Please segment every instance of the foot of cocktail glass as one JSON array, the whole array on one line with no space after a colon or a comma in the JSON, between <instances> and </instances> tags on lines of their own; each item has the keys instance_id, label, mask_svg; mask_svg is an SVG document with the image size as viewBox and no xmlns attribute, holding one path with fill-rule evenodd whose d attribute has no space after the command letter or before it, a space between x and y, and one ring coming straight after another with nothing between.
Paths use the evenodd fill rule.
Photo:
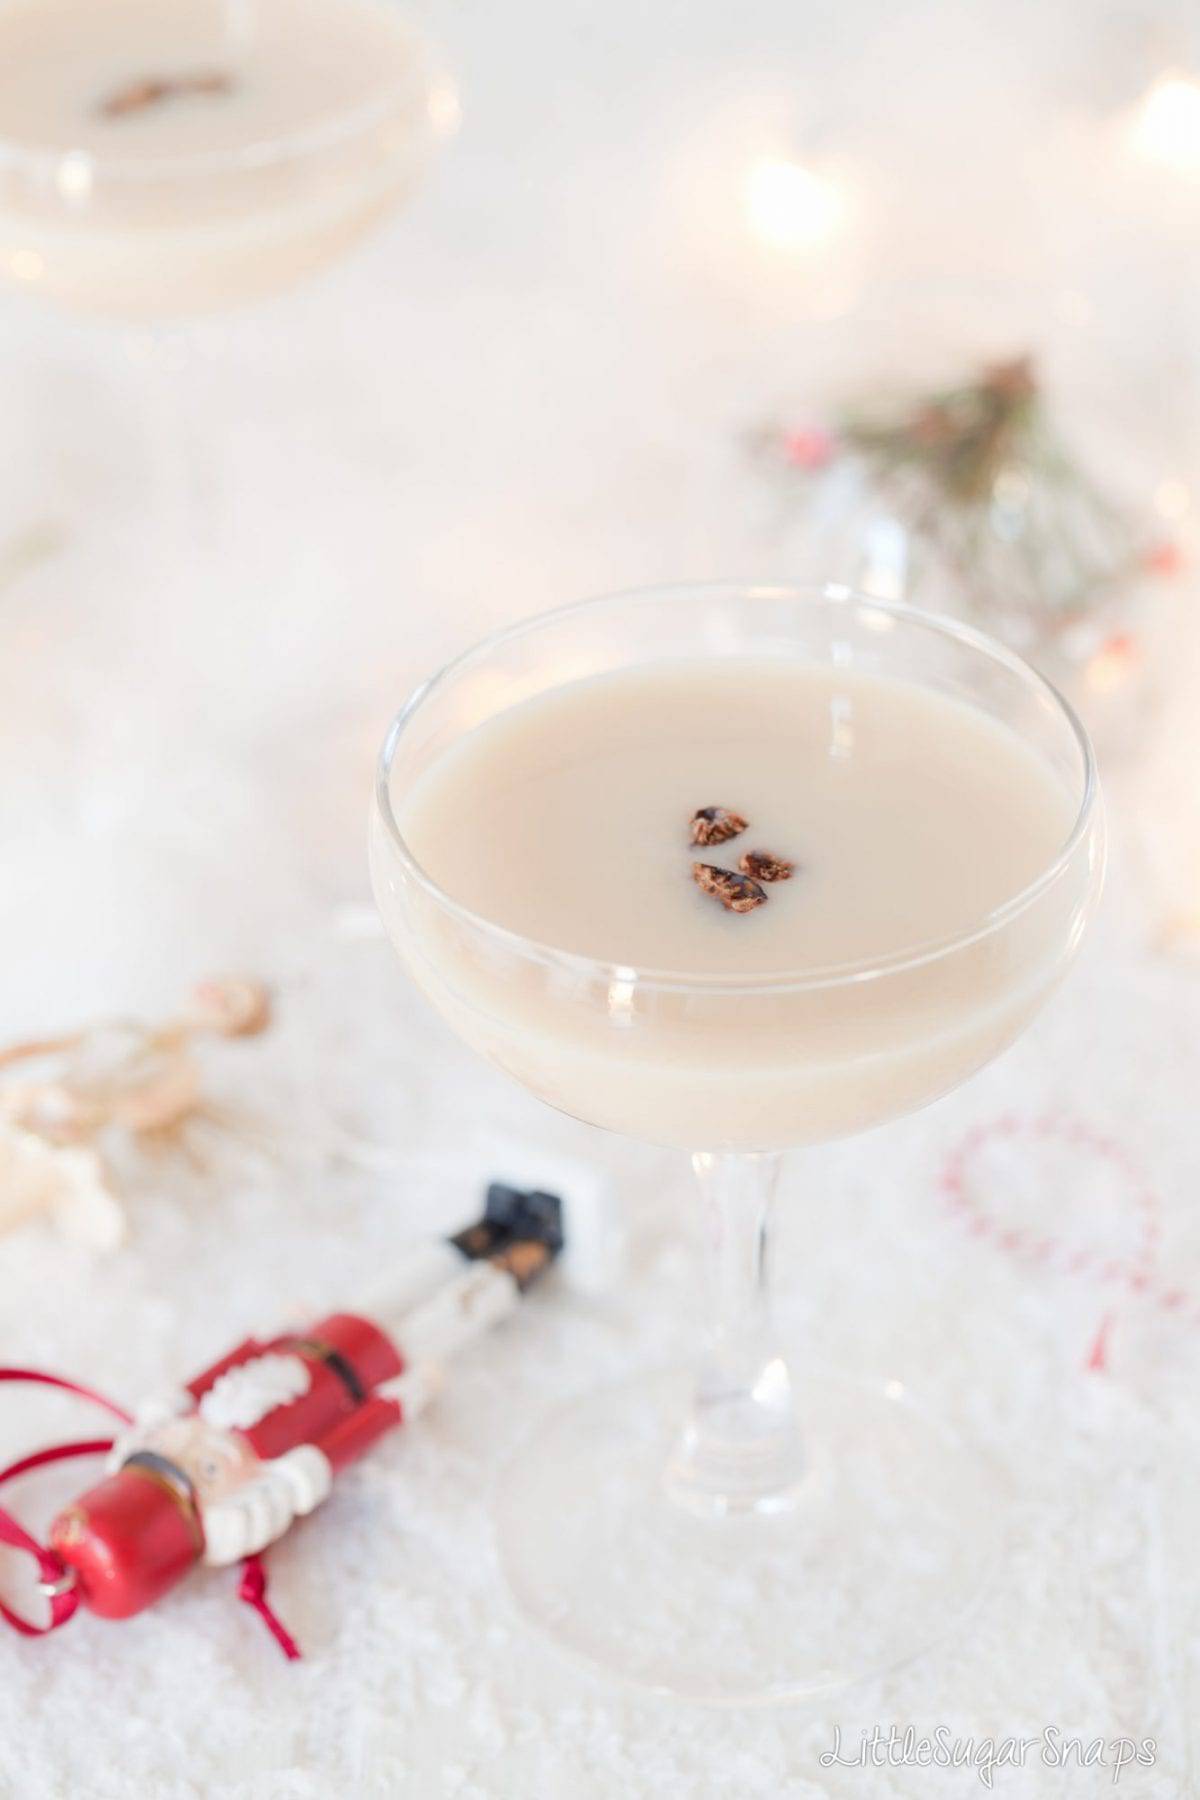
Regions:
<instances>
[{"instance_id":1,"label":"foot of cocktail glass","mask_svg":"<svg viewBox=\"0 0 1200 1800\"><path fill-rule=\"evenodd\" d=\"M524 1443L497 1483L496 1520L502 1564L522 1612L564 1646L614 1674L691 1700L736 1705L795 1700L883 1673L929 1648L974 1609L995 1567L1002 1534L1002 1490L987 1462L912 1405L898 1380L880 1386L814 1370L798 1357L794 1374L771 1326L766 1280L767 1217L780 1162L776 1156L701 1154L693 1158L705 1207L709 1339L698 1374L670 1370L581 1397L559 1410Z\"/></svg>"}]
</instances>

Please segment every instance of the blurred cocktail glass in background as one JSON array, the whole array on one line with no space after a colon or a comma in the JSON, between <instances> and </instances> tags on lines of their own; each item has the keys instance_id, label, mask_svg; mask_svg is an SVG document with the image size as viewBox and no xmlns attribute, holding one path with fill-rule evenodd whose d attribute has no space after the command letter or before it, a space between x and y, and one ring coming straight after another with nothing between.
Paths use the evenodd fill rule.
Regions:
<instances>
[{"instance_id":1,"label":"blurred cocktail glass in background","mask_svg":"<svg viewBox=\"0 0 1200 1800\"><path fill-rule=\"evenodd\" d=\"M454 90L416 16L390 0L5 0L0 0L0 279L14 292L103 320L96 349L126 387L138 386L149 473L147 526L165 525L167 553L182 561L217 535L206 472L216 461L222 436L218 420L192 424L196 351L220 347L220 334L199 331L194 320L277 294L337 260L402 205L458 116Z\"/></svg>"}]
</instances>

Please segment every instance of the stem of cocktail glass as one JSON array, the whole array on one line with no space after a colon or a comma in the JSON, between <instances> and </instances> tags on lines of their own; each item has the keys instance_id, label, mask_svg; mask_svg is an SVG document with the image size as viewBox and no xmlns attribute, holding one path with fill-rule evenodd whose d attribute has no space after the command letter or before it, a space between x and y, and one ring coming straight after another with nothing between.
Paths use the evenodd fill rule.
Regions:
<instances>
[{"instance_id":1,"label":"stem of cocktail glass","mask_svg":"<svg viewBox=\"0 0 1200 1800\"><path fill-rule=\"evenodd\" d=\"M782 1510L792 1502L804 1472L804 1456L788 1369L772 1331L767 1274L767 1229L781 1159L778 1154L698 1153L692 1158L705 1210L710 1325L705 1355L699 1371L689 1416L664 1477L669 1494L692 1510L709 1516Z\"/></svg>"}]
</instances>

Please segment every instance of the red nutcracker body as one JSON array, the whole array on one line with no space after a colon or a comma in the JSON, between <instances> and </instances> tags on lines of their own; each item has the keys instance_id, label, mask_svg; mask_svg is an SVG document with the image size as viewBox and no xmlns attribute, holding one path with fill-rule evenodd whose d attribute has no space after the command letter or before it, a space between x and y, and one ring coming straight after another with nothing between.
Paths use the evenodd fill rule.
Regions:
<instances>
[{"instance_id":1,"label":"red nutcracker body","mask_svg":"<svg viewBox=\"0 0 1200 1800\"><path fill-rule=\"evenodd\" d=\"M402 1398L377 1391L403 1374L404 1361L389 1335L368 1319L339 1313L321 1321L302 1336L249 1339L189 1383L183 1391L195 1404L119 1440L113 1454L121 1466L54 1521L50 1544L76 1576L81 1600L94 1612L113 1619L131 1616L157 1600L206 1556L214 1516L229 1534L231 1508L246 1528L232 1555L221 1552L211 1560L226 1562L264 1547L256 1538L253 1504L264 1501L263 1484L279 1474L268 1468L293 1451L310 1449L308 1487L300 1494L297 1470L290 1483L293 1505L283 1527L324 1498L329 1488L321 1458L331 1474L362 1454L405 1418ZM252 1424L207 1424L205 1399L232 1375L280 1368L293 1373L296 1397L266 1408ZM263 1518L276 1526L290 1495L284 1490L277 1510ZM234 1441L233 1450L214 1441L223 1431Z\"/></svg>"},{"instance_id":2,"label":"red nutcracker body","mask_svg":"<svg viewBox=\"0 0 1200 1800\"><path fill-rule=\"evenodd\" d=\"M553 1196L492 1185L483 1219L447 1240L411 1251L372 1307L328 1315L303 1332L247 1339L177 1391L145 1404L112 1446L107 1477L59 1515L50 1529L50 1551L42 1551L2 1512L0 1539L37 1555L47 1590L54 1595L54 1624L62 1623L77 1601L105 1618L128 1618L157 1601L201 1561L217 1567L253 1558L328 1495L335 1474L424 1406L444 1360L516 1309L522 1291L548 1267L562 1248L561 1203ZM243 1596L259 1606L286 1647L291 1643L264 1604L261 1573L243 1583ZM61 1568L61 1576L46 1581L46 1564ZM8 1610L9 1622L30 1629Z\"/></svg>"}]
</instances>

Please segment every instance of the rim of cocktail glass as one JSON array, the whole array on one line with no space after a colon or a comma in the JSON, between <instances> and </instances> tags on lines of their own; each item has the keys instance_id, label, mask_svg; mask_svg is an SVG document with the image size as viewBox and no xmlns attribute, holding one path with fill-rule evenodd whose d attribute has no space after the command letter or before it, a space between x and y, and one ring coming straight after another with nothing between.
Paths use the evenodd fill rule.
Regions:
<instances>
[{"instance_id":1,"label":"rim of cocktail glass","mask_svg":"<svg viewBox=\"0 0 1200 1800\"><path fill-rule=\"evenodd\" d=\"M389 119L401 101L421 94L423 120L433 141L449 138L457 128L459 116L458 91L443 55L430 31L404 0L377 0L383 9L398 14L411 29L413 42L420 52L421 86L414 88L411 76L391 82L364 104L337 112L304 130L264 137L236 147L140 157L67 145L55 146L0 136L0 173L24 173L51 182L64 165L86 163L94 186L102 182L148 183L286 165L368 132Z\"/></svg>"},{"instance_id":2,"label":"rim of cocktail glass","mask_svg":"<svg viewBox=\"0 0 1200 1800\"><path fill-rule=\"evenodd\" d=\"M899 602L880 600L839 583L820 584L707 581L622 590L569 603L518 621L488 635L451 660L412 691L387 730L376 764L375 802L386 831L408 874L441 908L461 922L526 957L578 973L636 982L638 988L735 993L798 991L866 981L912 969L967 948L1007 926L1056 883L1090 829L1099 799L1098 771L1090 739L1076 711L1056 687L1023 658L970 625ZM874 611L955 642L1019 676L1031 690L1048 698L1073 735L1083 764L1082 794L1072 826L1057 853L1038 876L968 929L913 944L890 954L803 969L772 971L756 975L721 975L628 965L562 949L498 924L451 896L423 868L402 834L391 800L391 771L402 737L422 707L468 667L518 639L573 616L626 602L731 597L812 601Z\"/></svg>"}]
</instances>

